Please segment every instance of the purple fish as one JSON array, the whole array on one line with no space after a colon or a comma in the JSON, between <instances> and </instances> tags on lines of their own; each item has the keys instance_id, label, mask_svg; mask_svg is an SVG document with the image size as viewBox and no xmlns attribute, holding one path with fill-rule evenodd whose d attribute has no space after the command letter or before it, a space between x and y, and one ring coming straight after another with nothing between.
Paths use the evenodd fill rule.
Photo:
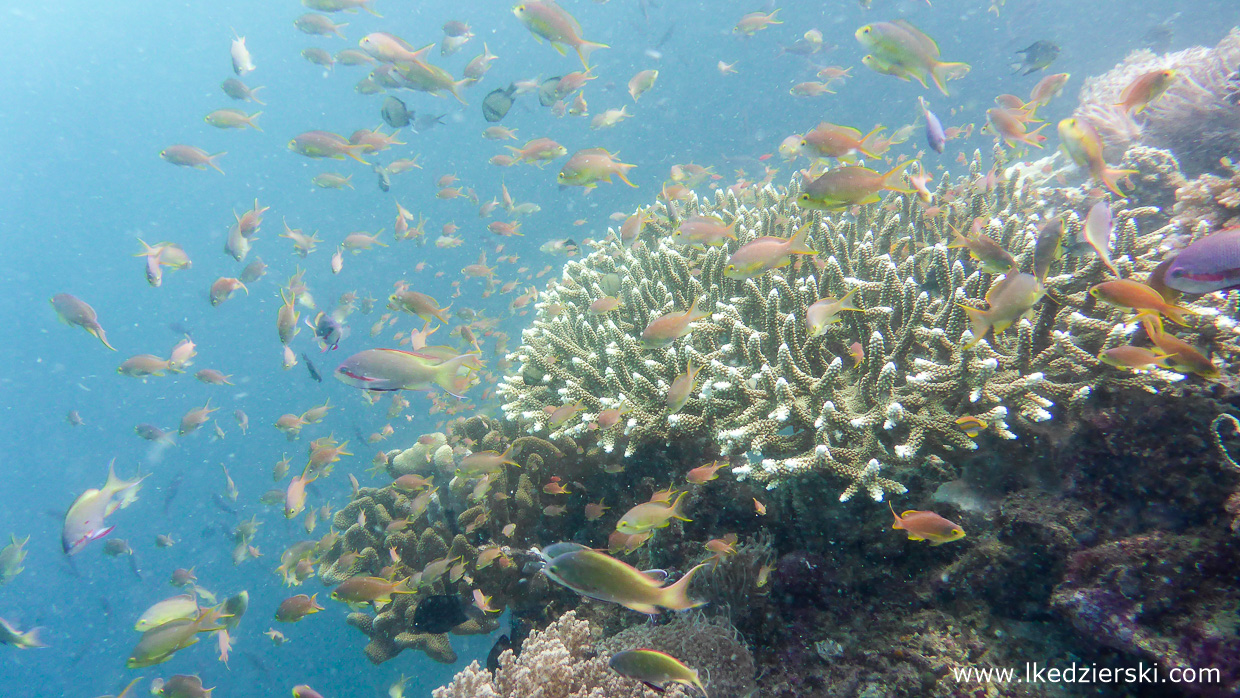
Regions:
<instances>
[{"instance_id":1,"label":"purple fish","mask_svg":"<svg viewBox=\"0 0 1240 698\"><path fill-rule=\"evenodd\" d=\"M1240 225L1222 230L1197 240L1181 250L1167 269L1164 278L1167 286L1186 293L1201 294L1240 288Z\"/></svg>"},{"instance_id":2,"label":"purple fish","mask_svg":"<svg viewBox=\"0 0 1240 698\"><path fill-rule=\"evenodd\" d=\"M946 136L940 120L928 109L928 105L924 98L919 97L919 103L926 121L926 135L927 141L931 148L940 154L944 152L946 140Z\"/></svg>"}]
</instances>

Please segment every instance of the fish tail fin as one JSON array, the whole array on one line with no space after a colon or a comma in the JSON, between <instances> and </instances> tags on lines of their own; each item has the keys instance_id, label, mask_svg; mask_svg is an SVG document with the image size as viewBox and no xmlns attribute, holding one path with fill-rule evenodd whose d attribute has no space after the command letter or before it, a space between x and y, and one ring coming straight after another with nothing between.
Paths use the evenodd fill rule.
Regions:
<instances>
[{"instance_id":1,"label":"fish tail fin","mask_svg":"<svg viewBox=\"0 0 1240 698\"><path fill-rule=\"evenodd\" d=\"M434 382L446 391L458 397L462 397L464 392L472 386L472 370L464 364L474 358L474 354L461 354L440 364L434 368ZM458 375L458 371L462 368L467 368L465 375Z\"/></svg>"},{"instance_id":2,"label":"fish tail fin","mask_svg":"<svg viewBox=\"0 0 1240 698\"><path fill-rule=\"evenodd\" d=\"M608 45L600 43L582 40L575 48L583 66L588 70L590 67L588 63L589 57L593 51L604 48L610 48Z\"/></svg>"},{"instance_id":3,"label":"fish tail fin","mask_svg":"<svg viewBox=\"0 0 1240 698\"><path fill-rule=\"evenodd\" d=\"M888 184L888 180L895 176L914 163L920 163L916 160L906 160L890 170L881 176L883 184L883 188L890 191L909 194L914 192L910 189L895 186Z\"/></svg>"},{"instance_id":4,"label":"fish tail fin","mask_svg":"<svg viewBox=\"0 0 1240 698\"><path fill-rule=\"evenodd\" d=\"M673 584L658 590L660 599L657 605L674 610L686 610L706 605L705 601L693 599L688 596L688 588L697 572L707 566L708 563L702 563L689 570L683 577Z\"/></svg>"},{"instance_id":5,"label":"fish tail fin","mask_svg":"<svg viewBox=\"0 0 1240 698\"><path fill-rule=\"evenodd\" d=\"M617 170L615 174L626 184L631 187L637 188L637 185L634 184L626 177L626 171L636 166L632 164L617 163Z\"/></svg>"},{"instance_id":6,"label":"fish tail fin","mask_svg":"<svg viewBox=\"0 0 1240 698\"><path fill-rule=\"evenodd\" d=\"M1018 139L1020 141L1026 144L1040 149L1043 146L1040 144L1048 138L1040 133L1048 124L1044 123L1043 125L1031 132L1026 133Z\"/></svg>"},{"instance_id":7,"label":"fish tail fin","mask_svg":"<svg viewBox=\"0 0 1240 698\"><path fill-rule=\"evenodd\" d=\"M1174 353L1169 353L1159 347L1155 346L1152 351L1158 357L1151 363L1161 368L1172 371L1176 370L1175 366L1170 360L1178 354Z\"/></svg>"},{"instance_id":8,"label":"fish tail fin","mask_svg":"<svg viewBox=\"0 0 1240 698\"><path fill-rule=\"evenodd\" d=\"M789 240L789 254L816 255L819 253L808 245L808 238L812 225L812 221L807 221Z\"/></svg>"},{"instance_id":9,"label":"fish tail fin","mask_svg":"<svg viewBox=\"0 0 1240 698\"><path fill-rule=\"evenodd\" d=\"M863 136L859 141L855 149L870 158L876 158L880 156L871 150L874 145L870 139L875 138L883 131L886 130L885 126L879 125Z\"/></svg>"},{"instance_id":10,"label":"fish tail fin","mask_svg":"<svg viewBox=\"0 0 1240 698\"><path fill-rule=\"evenodd\" d=\"M465 78L461 80L449 83L448 91L463 105L468 105L460 93L460 88L467 87L473 82L469 79Z\"/></svg>"},{"instance_id":11,"label":"fish tail fin","mask_svg":"<svg viewBox=\"0 0 1240 698\"><path fill-rule=\"evenodd\" d=\"M382 15L378 14L374 9L370 7L370 2L368 1L361 3L360 7L365 11L370 14L381 19Z\"/></svg>"},{"instance_id":12,"label":"fish tail fin","mask_svg":"<svg viewBox=\"0 0 1240 698\"><path fill-rule=\"evenodd\" d=\"M26 648L45 648L49 646L41 640L41 634L45 629L42 627L35 627L19 635L21 639L21 647Z\"/></svg>"},{"instance_id":13,"label":"fish tail fin","mask_svg":"<svg viewBox=\"0 0 1240 698\"><path fill-rule=\"evenodd\" d=\"M706 318L711 315L711 311L697 308L698 304L704 298L698 295L690 306L688 311L686 311L686 315L690 317L690 322Z\"/></svg>"},{"instance_id":14,"label":"fish tail fin","mask_svg":"<svg viewBox=\"0 0 1240 698\"><path fill-rule=\"evenodd\" d=\"M900 516L894 511L894 507L889 499L888 501L889 508L894 518L894 522L892 528L897 530L901 528L901 523Z\"/></svg>"},{"instance_id":15,"label":"fish tail fin","mask_svg":"<svg viewBox=\"0 0 1240 698\"><path fill-rule=\"evenodd\" d=\"M934 83L945 96L949 94L945 86L946 82L954 79L958 79L964 76L969 72L971 68L968 64L961 62L940 62L931 67L930 76Z\"/></svg>"},{"instance_id":16,"label":"fish tail fin","mask_svg":"<svg viewBox=\"0 0 1240 698\"><path fill-rule=\"evenodd\" d=\"M224 172L215 161L217 159L227 154L227 151L223 151L209 156L205 159L208 165L216 170L221 174L225 174Z\"/></svg>"},{"instance_id":17,"label":"fish tail fin","mask_svg":"<svg viewBox=\"0 0 1240 698\"><path fill-rule=\"evenodd\" d=\"M968 248L969 238L963 234L954 226L949 223L949 227L951 228L953 235L953 241L947 245L948 249Z\"/></svg>"},{"instance_id":18,"label":"fish tail fin","mask_svg":"<svg viewBox=\"0 0 1240 698\"><path fill-rule=\"evenodd\" d=\"M343 146L345 155L359 162L364 165L369 165L369 163L361 158L355 151L357 148L365 149L368 147L364 145L355 145Z\"/></svg>"},{"instance_id":19,"label":"fish tail fin","mask_svg":"<svg viewBox=\"0 0 1240 698\"><path fill-rule=\"evenodd\" d=\"M1149 341L1153 342L1154 346L1158 346L1158 340L1161 340L1163 334L1162 325L1162 317L1157 315L1142 315L1140 318L1142 327L1145 327L1147 337L1149 337Z\"/></svg>"},{"instance_id":20,"label":"fish tail fin","mask_svg":"<svg viewBox=\"0 0 1240 698\"><path fill-rule=\"evenodd\" d=\"M102 327L97 324L93 327L88 329L87 331L94 336L106 347L110 350L115 351L117 350L110 344L106 338L106 334Z\"/></svg>"},{"instance_id":21,"label":"fish tail fin","mask_svg":"<svg viewBox=\"0 0 1240 698\"><path fill-rule=\"evenodd\" d=\"M260 111L251 115L247 118L246 123L257 131L262 132L262 128L258 126L255 122L256 119L264 113Z\"/></svg>"},{"instance_id":22,"label":"fish tail fin","mask_svg":"<svg viewBox=\"0 0 1240 698\"><path fill-rule=\"evenodd\" d=\"M1131 170L1113 169L1104 165L1100 173L1098 178L1101 179L1105 187L1118 196L1123 197L1127 196L1118 187L1118 180L1125 178L1131 174L1135 174L1137 170Z\"/></svg>"},{"instance_id":23,"label":"fish tail fin","mask_svg":"<svg viewBox=\"0 0 1240 698\"><path fill-rule=\"evenodd\" d=\"M964 309L970 321L973 338L966 344L964 348L970 348L977 344L987 333L993 325L992 319L987 311L983 311L963 304L957 304Z\"/></svg>"},{"instance_id":24,"label":"fish tail fin","mask_svg":"<svg viewBox=\"0 0 1240 698\"><path fill-rule=\"evenodd\" d=\"M669 506L669 518L674 518L683 521L692 521L692 519L687 518L679 508L684 497L687 493L687 490L681 492L673 502Z\"/></svg>"},{"instance_id":25,"label":"fish tail fin","mask_svg":"<svg viewBox=\"0 0 1240 698\"><path fill-rule=\"evenodd\" d=\"M250 89L249 94L252 101L261 106L266 106L266 104L258 99L255 94L258 90L265 89L265 86L261 86Z\"/></svg>"},{"instance_id":26,"label":"fish tail fin","mask_svg":"<svg viewBox=\"0 0 1240 698\"><path fill-rule=\"evenodd\" d=\"M839 311L843 311L847 310L852 311L861 311L862 309L858 307L853 303L852 298L860 288L859 286L849 291L839 300L840 306Z\"/></svg>"},{"instance_id":27,"label":"fish tail fin","mask_svg":"<svg viewBox=\"0 0 1240 698\"><path fill-rule=\"evenodd\" d=\"M1192 309L1176 305L1168 304L1160 310L1167 318L1179 325L1184 326L1188 325L1184 317L1185 314L1196 314Z\"/></svg>"},{"instance_id":28,"label":"fish tail fin","mask_svg":"<svg viewBox=\"0 0 1240 698\"><path fill-rule=\"evenodd\" d=\"M520 468L522 466L509 458L515 445L515 442L508 445L504 452L500 454L501 461L506 464L513 465Z\"/></svg>"}]
</instances>

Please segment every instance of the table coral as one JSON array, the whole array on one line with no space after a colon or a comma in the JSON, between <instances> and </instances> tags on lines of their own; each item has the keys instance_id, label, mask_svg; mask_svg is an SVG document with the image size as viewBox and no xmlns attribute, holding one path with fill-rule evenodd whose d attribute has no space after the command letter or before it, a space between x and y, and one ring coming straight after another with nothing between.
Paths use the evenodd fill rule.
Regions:
<instances>
[{"instance_id":1,"label":"table coral","mask_svg":"<svg viewBox=\"0 0 1240 698\"><path fill-rule=\"evenodd\" d=\"M713 202L694 198L682 207L660 203L646 236L628 248L613 234L582 260L567 263L561 280L551 284L513 359L521 366L499 384L507 417L548 438L596 438L604 451L631 454L643 445L697 437L711 437L724 454L743 454L750 460L733 471L770 487L808 472L828 472L844 480L843 501L863 492L877 501L906 489L894 477L927 457L975 450L978 443L955 424L965 414L989 423L988 438L1015 439L1020 426L1050 419L1056 406L1077 410L1099 386L1161 390L1183 377L1163 371L1139 374L1111 369L1095 358L1101 350L1139 340L1124 311L1094 302L1087 290L1110 276L1096 254L1079 244L1085 209L1062 211L1049 204L1058 190L1041 189L1014 173L1004 176L1002 152L987 176L976 154L968 177L939 184L940 215L929 216L913 196L891 195L880 205L859 208L854 216L827 215L795 206L800 184L764 188L744 204L731 192L716 191ZM985 307L984 297L999 277L981 270L965 251L947 246L953 231L974 225L1017 258L1020 270L1031 270L1038 228L1060 213L1072 253L1054 265L1046 282L1047 297L1005 334L974 343L963 306ZM1159 208L1131 201L1113 204L1115 229L1112 256L1122 276L1143 279L1161 260L1161 246L1172 229L1152 226L1167 219ZM816 256L751 279L737 280L723 274L730 252L761 235L787 237L807 223ZM735 225L736 241L702 250L672 245L669 234L690 215L713 215ZM696 306L713 310L688 335L665 347L644 347L638 336L655 316ZM823 297L840 298L851 291L860 312L846 312L820 336L810 336L805 327L806 307ZM1197 317L1185 340L1205 340L1234 352L1234 322L1218 313ZM704 380L679 413L669 414L665 398L669 384L691 364L700 367ZM1168 157L1135 158L1157 171L1137 173L1150 182L1167 180ZM588 312L591 302L609 294L620 298L622 308L604 315ZM621 425L599 427L600 412L626 409ZM553 423L549 414L568 404L582 409L562 423ZM854 366L848 348L860 342L865 358Z\"/></svg>"}]
</instances>

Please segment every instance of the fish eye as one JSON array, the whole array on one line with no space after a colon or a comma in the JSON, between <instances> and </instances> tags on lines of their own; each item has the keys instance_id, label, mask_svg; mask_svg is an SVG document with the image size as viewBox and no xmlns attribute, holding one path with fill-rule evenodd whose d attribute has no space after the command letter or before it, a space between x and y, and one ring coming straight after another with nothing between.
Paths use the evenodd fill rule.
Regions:
<instances>
[{"instance_id":1,"label":"fish eye","mask_svg":"<svg viewBox=\"0 0 1240 698\"><path fill-rule=\"evenodd\" d=\"M1181 269L1175 269L1171 271L1170 270L1169 275L1173 278L1180 278L1184 276L1185 272Z\"/></svg>"}]
</instances>

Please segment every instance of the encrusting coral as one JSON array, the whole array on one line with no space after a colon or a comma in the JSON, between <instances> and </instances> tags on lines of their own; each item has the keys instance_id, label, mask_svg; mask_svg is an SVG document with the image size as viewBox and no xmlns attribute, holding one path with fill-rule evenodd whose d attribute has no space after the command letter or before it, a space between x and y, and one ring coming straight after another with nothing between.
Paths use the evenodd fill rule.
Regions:
<instances>
[{"instance_id":1,"label":"encrusting coral","mask_svg":"<svg viewBox=\"0 0 1240 698\"><path fill-rule=\"evenodd\" d=\"M639 446L686 438L712 438L723 453L749 457L734 473L771 486L806 472L827 471L846 480L842 501L862 491L877 500L906 488L890 476L928 457L975 449L978 443L955 422L959 417L974 416L989 426L987 438L1015 439L1019 424L1051 419L1053 406L1078 409L1098 387L1162 389L1183 377L1163 370L1139 374L1110 368L1097 358L1100 351L1140 340L1127 311L1096 302L1088 289L1111 277L1101 259L1080 241L1085 208L1057 209L1063 198L1013 169L1004 175L1003 154L996 151L996 167L984 176L978 153L967 179L941 183L935 197L941 208L934 217L911 195L890 195L882 205L860 207L852 218L798 208L798 182L783 190L768 186L744 204L731 192L716 191L714 203L695 198L682 208L657 203L646 234L630 247L612 235L582 260L567 263L562 278L550 287L514 358L522 367L499 384L507 417L548 438L596 436L604 452L634 453ZM1038 230L1058 215L1070 253L1051 266L1043 298L1006 333L975 342L963 305L980 309L999 276L982 270L964 249L949 247L953 229L985 234L1015 257L1020 271L1031 271ZM1169 228L1160 208L1123 200L1113 205L1114 231L1111 256L1121 276L1142 280L1160 261ZM806 223L817 255L743 281L724 275L730 252L759 236L789 237ZM733 224L737 239L724 246L678 247L669 238L680 222L691 215L711 215ZM1184 340L1235 352L1233 322L1200 300ZM641 330L662 313L710 309L685 337L665 347L642 346ZM806 309L819 299L850 294L860 312L844 312L818 337L806 330ZM700 385L680 411L668 413L667 387L690 366L700 367ZM1144 153L1130 163L1159 170L1133 177L1163 179L1168 159ZM589 311L590 303L614 294L621 308L601 315ZM599 425L600 412L624 409L620 425Z\"/></svg>"},{"instance_id":2,"label":"encrusting coral","mask_svg":"<svg viewBox=\"0 0 1240 698\"><path fill-rule=\"evenodd\" d=\"M532 696L543 698L684 698L689 694L678 685L672 685L664 692L657 692L634 680L622 677L608 667L608 656L595 652L590 622L578 619L573 611L569 611L542 631L532 631L523 644L519 656L508 649L500 655L494 676L475 661L457 674L449 685L432 691L433 698L526 698Z\"/></svg>"}]
</instances>

